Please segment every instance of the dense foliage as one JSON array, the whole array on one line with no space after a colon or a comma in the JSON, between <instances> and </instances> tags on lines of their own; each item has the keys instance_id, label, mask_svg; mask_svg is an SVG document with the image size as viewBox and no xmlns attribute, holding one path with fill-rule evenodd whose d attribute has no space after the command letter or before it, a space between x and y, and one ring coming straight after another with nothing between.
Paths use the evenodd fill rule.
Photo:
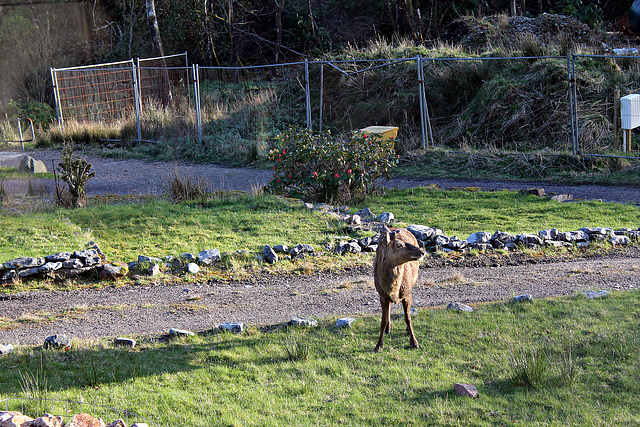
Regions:
<instances>
[{"instance_id":1,"label":"dense foliage","mask_svg":"<svg viewBox=\"0 0 640 427\"><path fill-rule=\"evenodd\" d=\"M383 140L379 134L366 135L359 131L337 137L328 132L314 134L309 130L292 128L277 137L277 148L271 151L269 157L275 163L273 177L268 187L271 191L309 201L317 201L333 203L363 198L371 194L376 188L381 178L389 178L390 171L397 163L392 140Z\"/></svg>"}]
</instances>

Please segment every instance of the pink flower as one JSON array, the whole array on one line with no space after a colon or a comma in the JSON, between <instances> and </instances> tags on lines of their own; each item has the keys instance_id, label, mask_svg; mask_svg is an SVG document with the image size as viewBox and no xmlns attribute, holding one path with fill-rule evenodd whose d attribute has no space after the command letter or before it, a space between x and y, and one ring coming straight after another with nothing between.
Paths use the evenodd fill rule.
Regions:
<instances>
[{"instance_id":1,"label":"pink flower","mask_svg":"<svg viewBox=\"0 0 640 427\"><path fill-rule=\"evenodd\" d=\"M314 171L312 175L315 177L319 176L318 175L316 171Z\"/></svg>"},{"instance_id":2,"label":"pink flower","mask_svg":"<svg viewBox=\"0 0 640 427\"><path fill-rule=\"evenodd\" d=\"M337 173L333 176L335 176L335 178L339 178L340 175Z\"/></svg>"},{"instance_id":3,"label":"pink flower","mask_svg":"<svg viewBox=\"0 0 640 427\"><path fill-rule=\"evenodd\" d=\"M289 174L289 179L292 179L292 174Z\"/></svg>"},{"instance_id":4,"label":"pink flower","mask_svg":"<svg viewBox=\"0 0 640 427\"><path fill-rule=\"evenodd\" d=\"M278 158L277 161L280 162L281 162L281 158Z\"/></svg>"},{"instance_id":5,"label":"pink flower","mask_svg":"<svg viewBox=\"0 0 640 427\"><path fill-rule=\"evenodd\" d=\"M366 134L364 134L363 137L365 139L369 136Z\"/></svg>"},{"instance_id":6,"label":"pink flower","mask_svg":"<svg viewBox=\"0 0 640 427\"><path fill-rule=\"evenodd\" d=\"M284 149L283 150L282 154L286 154L286 148Z\"/></svg>"},{"instance_id":7,"label":"pink flower","mask_svg":"<svg viewBox=\"0 0 640 427\"><path fill-rule=\"evenodd\" d=\"M351 174L352 172L351 168L350 170L349 168L347 171L348 174Z\"/></svg>"},{"instance_id":8,"label":"pink flower","mask_svg":"<svg viewBox=\"0 0 640 427\"><path fill-rule=\"evenodd\" d=\"M273 170L276 170L276 167L274 165Z\"/></svg>"},{"instance_id":9,"label":"pink flower","mask_svg":"<svg viewBox=\"0 0 640 427\"><path fill-rule=\"evenodd\" d=\"M280 181L280 179L277 179L278 184Z\"/></svg>"}]
</instances>

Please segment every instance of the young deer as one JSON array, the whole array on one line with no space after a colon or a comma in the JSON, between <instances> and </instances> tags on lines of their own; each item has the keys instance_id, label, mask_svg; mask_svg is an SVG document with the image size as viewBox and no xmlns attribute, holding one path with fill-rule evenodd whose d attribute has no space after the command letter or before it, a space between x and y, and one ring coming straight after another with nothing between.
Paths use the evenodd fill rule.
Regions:
<instances>
[{"instance_id":1,"label":"young deer","mask_svg":"<svg viewBox=\"0 0 640 427\"><path fill-rule=\"evenodd\" d=\"M374 264L374 284L380 296L382 312L380 335L374 351L382 349L384 333L389 334L391 330L390 315L390 302L397 303L402 302L404 311L404 318L407 326L406 330L410 340L411 348L420 348L413 331L410 314L410 310L412 302L412 288L418 279L419 262L425 254L424 250L418 247L418 242L411 232L405 229L390 229L385 226L379 241Z\"/></svg>"}]
</instances>

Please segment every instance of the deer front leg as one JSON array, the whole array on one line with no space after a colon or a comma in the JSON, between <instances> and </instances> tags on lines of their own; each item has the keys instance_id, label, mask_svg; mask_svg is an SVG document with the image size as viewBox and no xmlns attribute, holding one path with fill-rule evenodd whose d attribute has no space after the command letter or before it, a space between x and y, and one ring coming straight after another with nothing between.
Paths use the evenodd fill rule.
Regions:
<instances>
[{"instance_id":1,"label":"deer front leg","mask_svg":"<svg viewBox=\"0 0 640 427\"><path fill-rule=\"evenodd\" d=\"M381 300L382 312L380 330L380 334L379 339L374 350L375 352L379 351L379 349L383 347L383 342L384 334L390 332L390 300L387 298L381 295L380 300Z\"/></svg>"},{"instance_id":2,"label":"deer front leg","mask_svg":"<svg viewBox=\"0 0 640 427\"><path fill-rule=\"evenodd\" d=\"M404 312L404 317L407 327L406 331L410 339L410 345L412 349L416 349L420 347L415 337L414 333L410 314L410 310L412 302L412 298L409 296L402 301Z\"/></svg>"}]
</instances>

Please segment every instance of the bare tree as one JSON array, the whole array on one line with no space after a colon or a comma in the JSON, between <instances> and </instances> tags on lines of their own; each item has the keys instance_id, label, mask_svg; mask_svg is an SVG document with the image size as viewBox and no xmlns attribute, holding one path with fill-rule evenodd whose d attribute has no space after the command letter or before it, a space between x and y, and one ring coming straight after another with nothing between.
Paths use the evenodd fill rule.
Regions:
<instances>
[{"instance_id":1,"label":"bare tree","mask_svg":"<svg viewBox=\"0 0 640 427\"><path fill-rule=\"evenodd\" d=\"M162 45L160 33L155 7L155 0L145 0L146 11L152 45L152 54L161 58L161 66L162 70L159 74L160 84L160 98L162 105L166 106L172 101L172 97L167 67L164 58L164 53Z\"/></svg>"},{"instance_id":2,"label":"bare tree","mask_svg":"<svg viewBox=\"0 0 640 427\"><path fill-rule=\"evenodd\" d=\"M285 4L285 0L274 0L276 7L275 15L276 25L276 38L275 59L275 63L278 63L282 47L282 36L283 28L282 19L282 15L284 11Z\"/></svg>"}]
</instances>

